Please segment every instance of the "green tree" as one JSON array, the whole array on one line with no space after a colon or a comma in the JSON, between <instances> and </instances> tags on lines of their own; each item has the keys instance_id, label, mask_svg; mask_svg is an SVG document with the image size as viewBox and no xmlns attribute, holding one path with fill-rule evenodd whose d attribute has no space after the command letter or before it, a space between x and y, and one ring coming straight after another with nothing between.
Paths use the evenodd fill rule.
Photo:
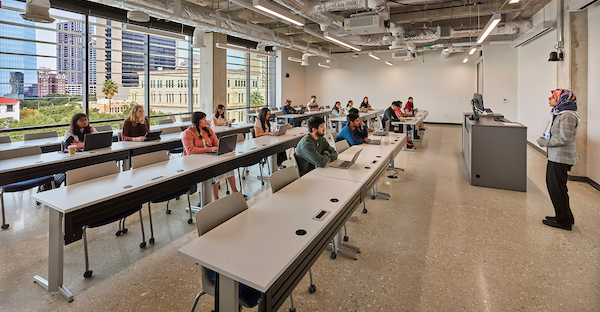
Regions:
<instances>
[{"instance_id":1,"label":"green tree","mask_svg":"<svg viewBox=\"0 0 600 312\"><path fill-rule=\"evenodd\" d=\"M110 80L105 81L103 85L102 92L109 100L109 111L112 112L111 104L111 100L113 96L119 92L119 88L118 87L112 79L108 79Z\"/></svg>"},{"instance_id":2,"label":"green tree","mask_svg":"<svg viewBox=\"0 0 600 312\"><path fill-rule=\"evenodd\" d=\"M260 106L264 105L264 97L257 91L256 91L252 93L250 97L250 105L253 106Z\"/></svg>"}]
</instances>

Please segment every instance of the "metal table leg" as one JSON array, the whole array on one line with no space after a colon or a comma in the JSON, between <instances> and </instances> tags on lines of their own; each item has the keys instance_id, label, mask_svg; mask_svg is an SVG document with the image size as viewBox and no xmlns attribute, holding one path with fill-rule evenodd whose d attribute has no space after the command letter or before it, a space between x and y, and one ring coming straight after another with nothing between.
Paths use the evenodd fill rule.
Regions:
<instances>
[{"instance_id":1,"label":"metal table leg","mask_svg":"<svg viewBox=\"0 0 600 312\"><path fill-rule=\"evenodd\" d=\"M239 283L236 281L222 274L216 273L216 290L215 311L224 312L239 312Z\"/></svg>"},{"instance_id":2,"label":"metal table leg","mask_svg":"<svg viewBox=\"0 0 600 312\"><path fill-rule=\"evenodd\" d=\"M48 270L48 281L38 275L34 276L34 283L36 283L45 289L50 293L59 293L63 296L70 302L74 301L72 293L63 285L63 269L64 263L63 259L64 253L64 234L62 230L62 225L63 213L60 212L53 209L49 209L49 247Z\"/></svg>"}]
</instances>

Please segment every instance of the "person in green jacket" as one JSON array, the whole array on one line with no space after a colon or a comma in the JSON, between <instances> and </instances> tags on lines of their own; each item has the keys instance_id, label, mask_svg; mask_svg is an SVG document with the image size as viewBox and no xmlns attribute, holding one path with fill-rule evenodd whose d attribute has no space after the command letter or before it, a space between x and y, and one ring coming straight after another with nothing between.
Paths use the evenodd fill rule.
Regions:
<instances>
[{"instance_id":1,"label":"person in green jacket","mask_svg":"<svg viewBox=\"0 0 600 312\"><path fill-rule=\"evenodd\" d=\"M338 154L335 150L324 137L325 131L324 120L322 117L314 116L308 120L308 129L310 133L304 136L297 145L295 154L300 175L301 176L309 172L317 167L325 167L328 163L337 159Z\"/></svg>"}]
</instances>

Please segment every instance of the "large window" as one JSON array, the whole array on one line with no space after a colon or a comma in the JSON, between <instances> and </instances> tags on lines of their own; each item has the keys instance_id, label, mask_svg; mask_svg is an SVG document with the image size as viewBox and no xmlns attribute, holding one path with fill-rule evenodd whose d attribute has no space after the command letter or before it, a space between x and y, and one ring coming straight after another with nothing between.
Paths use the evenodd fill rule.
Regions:
<instances>
[{"instance_id":1,"label":"large window","mask_svg":"<svg viewBox=\"0 0 600 312\"><path fill-rule=\"evenodd\" d=\"M228 119L234 118L238 121L246 121L246 109L251 109L256 110L267 106L268 100L268 94L267 90L268 84L268 58L254 54L228 50L227 53L227 95Z\"/></svg>"}]
</instances>

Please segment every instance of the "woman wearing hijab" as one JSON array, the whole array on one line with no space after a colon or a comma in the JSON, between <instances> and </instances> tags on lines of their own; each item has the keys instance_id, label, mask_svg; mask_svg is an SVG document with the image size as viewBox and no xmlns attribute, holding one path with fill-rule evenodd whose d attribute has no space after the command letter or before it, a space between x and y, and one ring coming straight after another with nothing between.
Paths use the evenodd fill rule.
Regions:
<instances>
[{"instance_id":1,"label":"woman wearing hijab","mask_svg":"<svg viewBox=\"0 0 600 312\"><path fill-rule=\"evenodd\" d=\"M545 220L542 220L543 224L553 227L567 230L571 230L574 220L570 207L567 186L568 173L573 165L578 164L578 157L575 144L577 128L580 119L577 114L576 96L570 91L563 89L558 89L550 92L553 94L549 98L549 105L552 107L548 123L542 137L537 140L538 144L542 147L546 147L548 160L546 175L546 181L549 194L555 210L555 217L547 216Z\"/></svg>"}]
</instances>

